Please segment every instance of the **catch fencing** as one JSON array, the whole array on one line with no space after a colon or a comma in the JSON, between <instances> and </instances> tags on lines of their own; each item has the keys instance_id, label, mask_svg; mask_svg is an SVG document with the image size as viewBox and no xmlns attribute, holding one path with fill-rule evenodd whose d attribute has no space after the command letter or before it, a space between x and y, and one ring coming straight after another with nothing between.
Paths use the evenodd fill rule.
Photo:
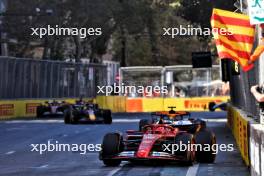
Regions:
<instances>
[{"instance_id":1,"label":"catch fencing","mask_svg":"<svg viewBox=\"0 0 264 176\"><path fill-rule=\"evenodd\" d=\"M163 67L159 66L153 67L149 66L145 67L120 67L120 85L129 86L133 85L138 86L153 86L166 86L168 91L167 93L157 95L153 93L150 97L176 97L180 98L191 97L206 97L225 96L229 96L229 84L221 81L220 72L220 65L215 65L211 68L199 68L195 69L190 65L178 65L174 66L167 66ZM132 97L143 97L146 95L133 92L125 96Z\"/></svg>"},{"instance_id":2,"label":"catch fencing","mask_svg":"<svg viewBox=\"0 0 264 176\"><path fill-rule=\"evenodd\" d=\"M234 67L231 61L230 60L229 66L230 74L229 72L230 78L230 91L231 101L233 105L247 112L250 117L255 119L255 120L259 121L259 108L258 104L253 96L250 91L251 86L255 85L259 83L259 64L257 61L255 64L255 68L247 72L245 72L241 70L240 73L234 73Z\"/></svg>"},{"instance_id":3,"label":"catch fencing","mask_svg":"<svg viewBox=\"0 0 264 176\"><path fill-rule=\"evenodd\" d=\"M88 64L64 62L58 61L40 60L24 59L20 58L0 57L0 99L33 98L50 98L83 97L96 97L97 86L103 86L107 85L107 65L103 64Z\"/></svg>"}]
</instances>

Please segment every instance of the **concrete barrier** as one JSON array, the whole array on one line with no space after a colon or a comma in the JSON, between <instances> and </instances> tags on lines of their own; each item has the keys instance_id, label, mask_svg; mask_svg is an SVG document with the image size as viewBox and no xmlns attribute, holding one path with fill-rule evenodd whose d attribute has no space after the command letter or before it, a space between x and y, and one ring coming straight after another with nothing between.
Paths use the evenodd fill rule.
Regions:
<instances>
[{"instance_id":1,"label":"concrete barrier","mask_svg":"<svg viewBox=\"0 0 264 176\"><path fill-rule=\"evenodd\" d=\"M246 165L248 166L250 165L249 146L249 142L250 132L249 127L250 129L250 124L253 123L253 120L249 118L240 110L231 106L229 106L227 115L228 117L228 124L233 134L239 149L242 157Z\"/></svg>"},{"instance_id":2,"label":"concrete barrier","mask_svg":"<svg viewBox=\"0 0 264 176\"><path fill-rule=\"evenodd\" d=\"M229 97L215 97L181 98L129 98L121 96L98 96L93 102L98 103L100 108L106 109L110 109L114 112L146 112L165 111L169 110L167 106L176 106L176 110L183 111L185 110L190 111L208 111L208 103L212 101L217 102L223 102L227 101ZM36 117L36 106L40 105L51 99L22 99L20 100L0 100L0 119L6 119L20 117ZM58 100L63 100L69 103L74 103L78 99L72 98L67 99L55 99ZM87 100L92 100L90 99L84 99Z\"/></svg>"},{"instance_id":3,"label":"concrete barrier","mask_svg":"<svg viewBox=\"0 0 264 176\"><path fill-rule=\"evenodd\" d=\"M228 124L231 129L233 133L241 153L241 155L247 165L250 166L251 174L253 176L264 176L264 125L258 124L250 118L248 118L246 113L239 109L230 106L229 108L228 106Z\"/></svg>"},{"instance_id":4,"label":"concrete barrier","mask_svg":"<svg viewBox=\"0 0 264 176\"><path fill-rule=\"evenodd\" d=\"M106 109L110 109L114 112L148 112L163 111L167 111L169 106L175 106L176 110L183 111L208 111L208 106L209 102L214 102L219 103L228 101L229 97L205 97L183 98L134 98L118 96L98 96L97 98L96 96L96 101L99 105L101 107Z\"/></svg>"},{"instance_id":5,"label":"concrete barrier","mask_svg":"<svg viewBox=\"0 0 264 176\"><path fill-rule=\"evenodd\" d=\"M125 112L127 111L126 107L127 103L127 101L126 97L120 96L97 96L95 100L95 101L99 106L100 108L107 109L111 109L113 113L114 112Z\"/></svg>"},{"instance_id":6,"label":"concrete barrier","mask_svg":"<svg viewBox=\"0 0 264 176\"><path fill-rule=\"evenodd\" d=\"M254 176L264 176L264 126L260 124L252 124L250 128L250 156L251 160L250 164L251 168L251 175Z\"/></svg>"},{"instance_id":7,"label":"concrete barrier","mask_svg":"<svg viewBox=\"0 0 264 176\"><path fill-rule=\"evenodd\" d=\"M163 111L164 109L164 99L162 98L142 98L142 111L144 112L148 112Z\"/></svg>"}]
</instances>

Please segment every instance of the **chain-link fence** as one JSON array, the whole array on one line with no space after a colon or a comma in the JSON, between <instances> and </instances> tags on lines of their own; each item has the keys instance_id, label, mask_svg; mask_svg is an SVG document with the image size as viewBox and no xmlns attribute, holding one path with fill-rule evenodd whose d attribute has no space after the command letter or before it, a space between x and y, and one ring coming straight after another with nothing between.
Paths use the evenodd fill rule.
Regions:
<instances>
[{"instance_id":1,"label":"chain-link fence","mask_svg":"<svg viewBox=\"0 0 264 176\"><path fill-rule=\"evenodd\" d=\"M229 96L229 84L225 83L221 81L220 72L220 65L215 65L211 68L203 68L195 69L190 65L179 65L177 66L155 67L124 67L120 69L121 78L120 85L127 86L144 86L142 87L151 86L153 87L158 86L164 86L168 89L167 93L162 94L158 94L152 93L151 97L162 97L160 96L169 97L204 97L225 96ZM140 97L144 96L144 93L138 93L132 92L126 96L133 97Z\"/></svg>"},{"instance_id":2,"label":"chain-link fence","mask_svg":"<svg viewBox=\"0 0 264 176\"><path fill-rule=\"evenodd\" d=\"M85 97L96 97L97 86L105 86L107 83L107 66L100 64L80 64L65 62L35 60L16 58L0 57L0 99L27 98L53 98L76 97L84 96Z\"/></svg>"},{"instance_id":3,"label":"chain-link fence","mask_svg":"<svg viewBox=\"0 0 264 176\"><path fill-rule=\"evenodd\" d=\"M168 97L204 97L225 96L229 96L229 85L221 81L220 72L220 65L215 65L211 68L195 68L195 69L191 66L185 65L187 66L171 66L165 67L165 82L164 84L168 86L169 92Z\"/></svg>"}]
</instances>

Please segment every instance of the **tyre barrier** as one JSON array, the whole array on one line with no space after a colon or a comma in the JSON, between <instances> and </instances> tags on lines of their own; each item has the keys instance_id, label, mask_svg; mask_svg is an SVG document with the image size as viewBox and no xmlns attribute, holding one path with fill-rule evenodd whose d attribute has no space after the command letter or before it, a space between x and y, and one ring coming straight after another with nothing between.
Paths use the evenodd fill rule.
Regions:
<instances>
[{"instance_id":1,"label":"tyre barrier","mask_svg":"<svg viewBox=\"0 0 264 176\"><path fill-rule=\"evenodd\" d=\"M254 176L264 176L264 126L259 124L252 124L250 128L250 149L251 167L251 175Z\"/></svg>"}]
</instances>

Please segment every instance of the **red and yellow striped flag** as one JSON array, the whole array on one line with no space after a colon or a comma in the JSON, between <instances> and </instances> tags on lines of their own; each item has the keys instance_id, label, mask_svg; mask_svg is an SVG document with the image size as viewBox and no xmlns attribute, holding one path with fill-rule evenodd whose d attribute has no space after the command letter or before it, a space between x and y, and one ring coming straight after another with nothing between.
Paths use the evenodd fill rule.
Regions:
<instances>
[{"instance_id":1,"label":"red and yellow striped flag","mask_svg":"<svg viewBox=\"0 0 264 176\"><path fill-rule=\"evenodd\" d=\"M255 62L260 56L264 51L264 37L263 39L262 37L261 42L257 47L252 55L251 54L250 60L251 62Z\"/></svg>"},{"instance_id":2,"label":"red and yellow striped flag","mask_svg":"<svg viewBox=\"0 0 264 176\"><path fill-rule=\"evenodd\" d=\"M253 46L255 31L255 27L250 24L249 17L243 14L236 13L228 11L217 9L213 9L211 20L211 25L213 30L213 34L217 48L218 54L221 59L227 58L232 59L238 62L242 67L245 72L253 68L253 64L249 64L250 56ZM226 33L220 31L227 31Z\"/></svg>"}]
</instances>

